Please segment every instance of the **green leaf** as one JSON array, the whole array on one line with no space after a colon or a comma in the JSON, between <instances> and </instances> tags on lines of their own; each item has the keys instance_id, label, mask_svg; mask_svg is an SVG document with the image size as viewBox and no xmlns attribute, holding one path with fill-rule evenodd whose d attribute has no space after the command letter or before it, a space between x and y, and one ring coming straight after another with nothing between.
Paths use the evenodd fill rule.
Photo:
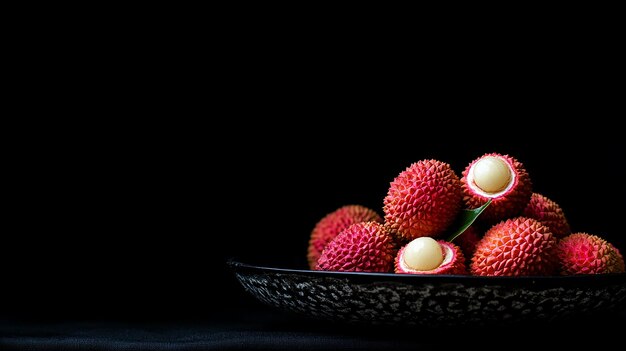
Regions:
<instances>
[{"instance_id":1,"label":"green leaf","mask_svg":"<svg viewBox=\"0 0 626 351\"><path fill-rule=\"evenodd\" d=\"M468 228L469 228L476 219L490 204L492 200L490 198L485 204L477 208L469 210L462 210L460 214L457 216L456 220L451 227L453 229L452 233L448 236L447 241L451 242L464 232Z\"/></svg>"}]
</instances>

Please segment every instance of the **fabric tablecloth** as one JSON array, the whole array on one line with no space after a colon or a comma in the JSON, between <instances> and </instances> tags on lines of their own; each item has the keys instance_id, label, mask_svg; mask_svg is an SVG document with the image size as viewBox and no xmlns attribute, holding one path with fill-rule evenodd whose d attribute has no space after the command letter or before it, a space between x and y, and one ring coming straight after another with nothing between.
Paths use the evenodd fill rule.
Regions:
<instances>
[{"instance_id":1,"label":"fabric tablecloth","mask_svg":"<svg viewBox=\"0 0 626 351\"><path fill-rule=\"evenodd\" d=\"M427 345L462 344L466 346L489 343L499 345L522 344L544 342L573 343L577 344L593 341L597 346L611 343L624 344L623 330L626 325L626 315L625 311L550 322L536 322L485 326L425 327L394 327L336 324L306 319L268 309L253 311L238 311L209 317L205 320L187 321L162 321L158 322L105 320L99 321L68 321L58 320L36 321L5 319L0 322L0 350L216 350L261 349L296 350L352 349L373 350L377 349L400 350L412 350Z\"/></svg>"}]
</instances>

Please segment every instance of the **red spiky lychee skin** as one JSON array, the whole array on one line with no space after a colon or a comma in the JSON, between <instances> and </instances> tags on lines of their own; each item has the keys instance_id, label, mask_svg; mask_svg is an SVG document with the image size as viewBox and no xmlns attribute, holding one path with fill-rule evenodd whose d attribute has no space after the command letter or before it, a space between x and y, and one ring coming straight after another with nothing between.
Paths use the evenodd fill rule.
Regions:
<instances>
[{"instance_id":1,"label":"red spiky lychee skin","mask_svg":"<svg viewBox=\"0 0 626 351\"><path fill-rule=\"evenodd\" d=\"M471 263L471 273L475 275L488 276L521 276L550 275L554 273L558 265L558 260L556 254L557 241L548 228L536 220L524 217L518 217L498 223L488 230L478 244Z\"/></svg>"},{"instance_id":2,"label":"red spiky lychee skin","mask_svg":"<svg viewBox=\"0 0 626 351\"><path fill-rule=\"evenodd\" d=\"M393 269L393 261L397 249L390 234L382 224L375 222L355 223L343 231L327 245L318 261L317 270L332 271L373 272L391 272Z\"/></svg>"},{"instance_id":3,"label":"red spiky lychee skin","mask_svg":"<svg viewBox=\"0 0 626 351\"><path fill-rule=\"evenodd\" d=\"M571 233L570 227L561 207L558 204L546 197L537 193L533 193L529 202L522 215L526 217L535 219L548 227L555 237L559 238L563 238Z\"/></svg>"},{"instance_id":4,"label":"red spiky lychee skin","mask_svg":"<svg viewBox=\"0 0 626 351\"><path fill-rule=\"evenodd\" d=\"M453 221L460 210L462 197L460 180L451 168L449 164L434 160L422 160L411 165L397 176L391 184L384 202L385 222L392 234L407 240L425 236L436 237L441 235Z\"/></svg>"},{"instance_id":5,"label":"red spiky lychee skin","mask_svg":"<svg viewBox=\"0 0 626 351\"><path fill-rule=\"evenodd\" d=\"M481 237L482 232L478 228L476 224L474 224L468 228L460 235L454 239L454 243L459 246L463 253L465 257L471 258L475 251L476 247L482 236Z\"/></svg>"},{"instance_id":6,"label":"red spiky lychee skin","mask_svg":"<svg viewBox=\"0 0 626 351\"><path fill-rule=\"evenodd\" d=\"M307 256L310 269L315 269L318 260L322 252L328 243L334 239L340 232L346 229L352 224L371 221L382 222L382 217L374 211L366 207L359 205L346 205L327 215L318 222L311 233L308 249L308 254Z\"/></svg>"},{"instance_id":7,"label":"red spiky lychee skin","mask_svg":"<svg viewBox=\"0 0 626 351\"><path fill-rule=\"evenodd\" d=\"M429 275L440 274L451 274L462 275L467 274L465 260L465 258L460 248L455 244L441 240L436 241L441 245L443 256L444 254L444 259L441 265L435 269L427 271L421 271L410 268L404 261L403 257L406 247L406 245L399 250L395 260L395 273L404 274L425 274Z\"/></svg>"},{"instance_id":8,"label":"red spiky lychee skin","mask_svg":"<svg viewBox=\"0 0 626 351\"><path fill-rule=\"evenodd\" d=\"M624 262L618 250L612 245L605 240L597 236L584 233L575 233L564 238L558 243L557 252L561 265L561 275L623 273L624 271Z\"/></svg>"},{"instance_id":9,"label":"red spiky lychee skin","mask_svg":"<svg viewBox=\"0 0 626 351\"><path fill-rule=\"evenodd\" d=\"M623 257L618 249L613 245L609 243L609 244L614 251L617 257L617 270L620 272L626 272L626 266Z\"/></svg>"},{"instance_id":10,"label":"red spiky lychee skin","mask_svg":"<svg viewBox=\"0 0 626 351\"><path fill-rule=\"evenodd\" d=\"M532 193L532 184L529 175L522 164L514 158L508 155L503 155L495 153L490 153L482 156L471 162L465 169L461 180L462 184L465 205L469 208L476 208L481 206L491 199L491 203L480 216L479 220L489 223L492 223L519 215L528 204ZM511 172L511 181L507 187L502 191L492 194L487 193L483 191L474 183L472 170L476 163L486 157L495 157L505 162L508 166Z\"/></svg>"}]
</instances>

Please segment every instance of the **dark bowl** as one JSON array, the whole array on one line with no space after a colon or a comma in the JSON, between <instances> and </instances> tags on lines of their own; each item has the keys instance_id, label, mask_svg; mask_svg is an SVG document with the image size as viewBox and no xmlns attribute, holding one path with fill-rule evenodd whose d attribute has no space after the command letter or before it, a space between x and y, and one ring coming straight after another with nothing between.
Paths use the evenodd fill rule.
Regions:
<instances>
[{"instance_id":1,"label":"dark bowl","mask_svg":"<svg viewBox=\"0 0 626 351\"><path fill-rule=\"evenodd\" d=\"M326 320L385 324L452 325L556 319L576 315L591 314L624 307L626 300L626 274L520 277L484 277L453 275L412 275L376 273L328 272L261 267L230 261L230 265L239 281L246 290L260 301L284 310Z\"/></svg>"}]
</instances>

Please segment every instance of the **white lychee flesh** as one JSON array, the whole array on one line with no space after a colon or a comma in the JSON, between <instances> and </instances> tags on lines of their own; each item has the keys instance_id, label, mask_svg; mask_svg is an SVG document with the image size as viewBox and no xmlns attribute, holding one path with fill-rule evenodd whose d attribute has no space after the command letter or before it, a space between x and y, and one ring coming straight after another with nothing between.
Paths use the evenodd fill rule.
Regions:
<instances>
[{"instance_id":1,"label":"white lychee flesh","mask_svg":"<svg viewBox=\"0 0 626 351\"><path fill-rule=\"evenodd\" d=\"M429 237L420 237L410 242L405 249L403 257L404 262L410 269L421 271L429 271L438 268L443 261L444 257L442 249L439 243L435 240Z\"/></svg>"},{"instance_id":2,"label":"white lychee flesh","mask_svg":"<svg viewBox=\"0 0 626 351\"><path fill-rule=\"evenodd\" d=\"M496 197L506 192L513 185L515 174L508 163L499 157L488 156L481 159L474 164L468 173L468 184L478 193L486 197Z\"/></svg>"}]
</instances>

